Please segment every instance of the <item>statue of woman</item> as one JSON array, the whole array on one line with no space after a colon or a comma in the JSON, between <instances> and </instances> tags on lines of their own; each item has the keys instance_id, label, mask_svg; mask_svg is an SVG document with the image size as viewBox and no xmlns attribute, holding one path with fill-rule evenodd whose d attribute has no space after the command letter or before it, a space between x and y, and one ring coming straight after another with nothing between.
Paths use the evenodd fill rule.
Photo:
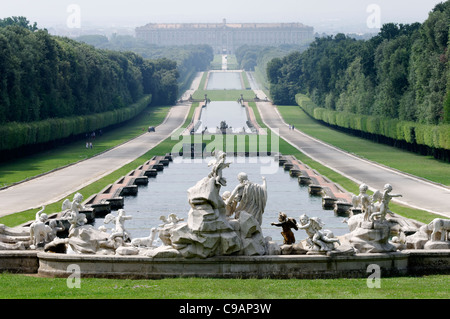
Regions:
<instances>
[{"instance_id":1,"label":"statue of woman","mask_svg":"<svg viewBox=\"0 0 450 319\"><path fill-rule=\"evenodd\" d=\"M263 215L267 200L267 188L266 181L265 177L262 177L263 181L262 185L250 182L246 173L242 172L238 174L238 179L239 183L232 192L230 196L224 204L229 205L235 200L238 204L235 210L235 218L239 218L240 212L244 211L248 213L254 217L259 222L260 226L262 222L262 215Z\"/></svg>"}]
</instances>

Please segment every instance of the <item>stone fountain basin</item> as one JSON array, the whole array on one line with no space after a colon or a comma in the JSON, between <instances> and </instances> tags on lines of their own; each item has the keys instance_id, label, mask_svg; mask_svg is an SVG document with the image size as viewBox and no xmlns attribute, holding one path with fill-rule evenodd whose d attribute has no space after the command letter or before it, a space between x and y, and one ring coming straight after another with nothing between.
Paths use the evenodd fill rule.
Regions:
<instances>
[{"instance_id":1,"label":"stone fountain basin","mask_svg":"<svg viewBox=\"0 0 450 319\"><path fill-rule=\"evenodd\" d=\"M327 278L367 278L373 271L368 272L369 265L379 265L382 277L444 273L450 273L450 252L446 250L405 250L391 253L367 253L348 256L304 255L250 256L220 256L202 259L198 258L155 258L139 256L95 255L75 255L48 253L38 253L39 265L38 274L47 277L67 277L73 274L72 268L74 264L80 267L81 277L115 278L156 279L171 277L201 277L224 278L281 278L285 279L294 278L306 279Z\"/></svg>"}]
</instances>

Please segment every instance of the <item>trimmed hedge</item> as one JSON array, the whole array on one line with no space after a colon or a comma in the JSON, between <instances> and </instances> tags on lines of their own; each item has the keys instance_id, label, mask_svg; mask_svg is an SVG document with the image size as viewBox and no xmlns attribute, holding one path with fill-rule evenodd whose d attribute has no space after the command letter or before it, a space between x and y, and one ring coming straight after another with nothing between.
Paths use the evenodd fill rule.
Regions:
<instances>
[{"instance_id":1,"label":"trimmed hedge","mask_svg":"<svg viewBox=\"0 0 450 319\"><path fill-rule=\"evenodd\" d=\"M24 123L13 122L0 126L0 150L11 150L28 145L44 143L68 137L87 133L132 119L142 112L151 103L151 95L147 95L135 103L128 107L106 112L83 116L78 116L63 118L56 118L36 122Z\"/></svg>"},{"instance_id":2,"label":"trimmed hedge","mask_svg":"<svg viewBox=\"0 0 450 319\"><path fill-rule=\"evenodd\" d=\"M345 112L341 112L318 107L306 96L302 94L296 94L296 103L308 114L312 117L328 124L381 136L413 144L423 145L428 147L446 150L450 150L450 124L431 125L412 122L402 121L397 119L383 118L376 116L361 115Z\"/></svg>"}]
</instances>

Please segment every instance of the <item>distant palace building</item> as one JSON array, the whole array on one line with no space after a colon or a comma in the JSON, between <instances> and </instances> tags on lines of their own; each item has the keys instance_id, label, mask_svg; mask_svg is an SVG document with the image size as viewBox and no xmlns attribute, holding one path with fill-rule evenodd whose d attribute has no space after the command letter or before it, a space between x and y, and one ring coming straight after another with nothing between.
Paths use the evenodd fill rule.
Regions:
<instances>
[{"instance_id":1,"label":"distant palace building","mask_svg":"<svg viewBox=\"0 0 450 319\"><path fill-rule=\"evenodd\" d=\"M150 43L163 46L178 45L194 45L207 44L213 47L215 53L227 53L232 54L239 47L246 44L251 45L265 45L300 44L313 39L313 28L300 23L227 23L225 18L222 23L171 23L167 24L155 23L150 23L144 26L136 28L136 37L147 40Z\"/></svg>"}]
</instances>

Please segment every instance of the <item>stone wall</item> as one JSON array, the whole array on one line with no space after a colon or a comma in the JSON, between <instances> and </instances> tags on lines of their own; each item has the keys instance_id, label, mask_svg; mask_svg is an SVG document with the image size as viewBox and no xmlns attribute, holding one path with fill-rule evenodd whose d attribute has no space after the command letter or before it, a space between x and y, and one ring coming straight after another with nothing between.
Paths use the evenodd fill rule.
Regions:
<instances>
[{"instance_id":1,"label":"stone wall","mask_svg":"<svg viewBox=\"0 0 450 319\"><path fill-rule=\"evenodd\" d=\"M302 279L327 278L367 278L370 274L368 270L369 265L378 265L381 270L381 277L434 274L450 274L450 254L449 250L413 251L408 250L403 252L357 254L352 256L294 255L266 256L225 256L206 258L153 258L138 256L71 255L48 253L38 253L39 264L38 275L52 277L67 277L73 273L67 270L69 265L76 264L80 266L82 277L119 278L150 278L155 279L169 277L203 277L226 278L298 278Z\"/></svg>"}]
</instances>

